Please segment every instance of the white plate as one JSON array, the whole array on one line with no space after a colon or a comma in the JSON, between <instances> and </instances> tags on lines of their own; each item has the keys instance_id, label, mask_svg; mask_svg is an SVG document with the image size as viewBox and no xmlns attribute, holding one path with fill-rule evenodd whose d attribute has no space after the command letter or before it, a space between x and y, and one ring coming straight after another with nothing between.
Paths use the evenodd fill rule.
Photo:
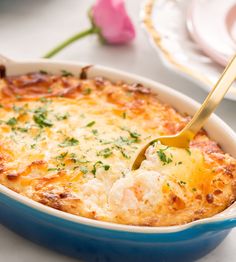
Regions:
<instances>
[{"instance_id":1,"label":"white plate","mask_svg":"<svg viewBox=\"0 0 236 262\"><path fill-rule=\"evenodd\" d=\"M187 13L187 28L191 35L194 40L204 52L216 62L224 66L226 66L230 59L236 52L236 44L231 33L232 31L230 30L235 23L236 19L236 0L226 0L228 1L216 0L212 1L206 0L192 0Z\"/></svg>"},{"instance_id":2,"label":"white plate","mask_svg":"<svg viewBox=\"0 0 236 262\"><path fill-rule=\"evenodd\" d=\"M203 53L195 42L189 36L186 25L186 18L190 0L146 0L143 6L141 14L142 22L147 32L150 39L166 66L171 69L196 82L202 88L207 91L209 91L217 81L224 68L219 66ZM236 101L236 84L226 93L226 98Z\"/></svg>"}]
</instances>

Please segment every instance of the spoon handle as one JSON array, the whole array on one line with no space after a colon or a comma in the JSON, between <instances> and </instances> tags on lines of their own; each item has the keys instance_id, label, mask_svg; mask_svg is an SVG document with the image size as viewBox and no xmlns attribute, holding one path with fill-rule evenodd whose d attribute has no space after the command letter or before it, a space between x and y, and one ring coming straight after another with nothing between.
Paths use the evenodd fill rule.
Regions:
<instances>
[{"instance_id":1,"label":"spoon handle","mask_svg":"<svg viewBox=\"0 0 236 262\"><path fill-rule=\"evenodd\" d=\"M232 59L227 66L216 84L207 97L200 108L193 117L192 119L181 132L182 134L186 132L191 132L191 137L192 137L201 129L205 122L208 118L214 111L219 104L234 81L235 81L236 77L236 54L235 54Z\"/></svg>"}]
</instances>

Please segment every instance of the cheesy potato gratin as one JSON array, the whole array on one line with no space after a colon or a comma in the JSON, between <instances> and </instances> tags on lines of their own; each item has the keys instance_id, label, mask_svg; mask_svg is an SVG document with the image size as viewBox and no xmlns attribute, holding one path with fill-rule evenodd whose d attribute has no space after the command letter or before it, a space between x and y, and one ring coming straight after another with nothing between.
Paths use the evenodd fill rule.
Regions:
<instances>
[{"instance_id":1,"label":"cheesy potato gratin","mask_svg":"<svg viewBox=\"0 0 236 262\"><path fill-rule=\"evenodd\" d=\"M86 73L84 69L79 78L63 70L61 75L52 75L46 72L39 72L7 77L2 74L0 82L0 183L16 192L45 205L76 215L98 220L124 224L151 226L166 226L177 225L212 216L225 209L234 202L236 195L236 160L221 150L217 143L209 139L204 129L198 133L187 150L168 147L157 143L149 147L146 153L146 159L138 170L133 171L129 169L135 155L141 146L158 135L175 134L184 127L190 118L180 114L172 107L159 101L158 96L140 84L113 83L103 78L86 79Z\"/></svg>"}]
</instances>

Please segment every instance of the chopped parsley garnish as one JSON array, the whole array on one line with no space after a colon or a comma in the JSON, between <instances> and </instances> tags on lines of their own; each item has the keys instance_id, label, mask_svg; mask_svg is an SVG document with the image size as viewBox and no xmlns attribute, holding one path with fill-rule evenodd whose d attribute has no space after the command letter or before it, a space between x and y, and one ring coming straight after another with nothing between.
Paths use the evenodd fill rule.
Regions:
<instances>
[{"instance_id":1,"label":"chopped parsley garnish","mask_svg":"<svg viewBox=\"0 0 236 262\"><path fill-rule=\"evenodd\" d=\"M53 123L48 119L47 118L47 111L44 107L41 107L37 108L34 112L33 118L36 124L41 128L45 127L49 127L53 126Z\"/></svg>"},{"instance_id":2,"label":"chopped parsley garnish","mask_svg":"<svg viewBox=\"0 0 236 262\"><path fill-rule=\"evenodd\" d=\"M178 162L177 163L176 161L175 166L183 164L183 162L181 161Z\"/></svg>"},{"instance_id":3,"label":"chopped parsley garnish","mask_svg":"<svg viewBox=\"0 0 236 262\"><path fill-rule=\"evenodd\" d=\"M14 105L13 105L12 109L16 112L19 112L23 110L23 107L18 106Z\"/></svg>"},{"instance_id":4,"label":"chopped parsley garnish","mask_svg":"<svg viewBox=\"0 0 236 262\"><path fill-rule=\"evenodd\" d=\"M59 168L55 167L57 168L48 168L47 172L48 171L59 171Z\"/></svg>"},{"instance_id":5,"label":"chopped parsley garnish","mask_svg":"<svg viewBox=\"0 0 236 262\"><path fill-rule=\"evenodd\" d=\"M125 151L125 149L118 145L115 145L115 146L121 153L124 158L129 159L130 159L130 156L127 155Z\"/></svg>"},{"instance_id":6,"label":"chopped parsley garnish","mask_svg":"<svg viewBox=\"0 0 236 262\"><path fill-rule=\"evenodd\" d=\"M105 158L107 158L113 154L113 153L111 149L112 148L106 148L102 150L97 153L97 156L101 156Z\"/></svg>"},{"instance_id":7,"label":"chopped parsley garnish","mask_svg":"<svg viewBox=\"0 0 236 262\"><path fill-rule=\"evenodd\" d=\"M177 182L180 183L178 184L182 186L186 184L186 182L181 180L182 181Z\"/></svg>"},{"instance_id":8,"label":"chopped parsley garnish","mask_svg":"<svg viewBox=\"0 0 236 262\"><path fill-rule=\"evenodd\" d=\"M123 112L122 114L122 118L125 119L126 119L127 115L126 112Z\"/></svg>"},{"instance_id":9,"label":"chopped parsley garnish","mask_svg":"<svg viewBox=\"0 0 236 262\"><path fill-rule=\"evenodd\" d=\"M106 171L110 169L110 166L108 165L103 165L104 170Z\"/></svg>"},{"instance_id":10,"label":"chopped parsley garnish","mask_svg":"<svg viewBox=\"0 0 236 262\"><path fill-rule=\"evenodd\" d=\"M168 149L169 147L164 148L166 149L161 149L157 150L158 158L159 156L160 161L162 161L163 165L169 164L169 163L173 162L173 159L172 158L167 156L164 151Z\"/></svg>"},{"instance_id":11,"label":"chopped parsley garnish","mask_svg":"<svg viewBox=\"0 0 236 262\"><path fill-rule=\"evenodd\" d=\"M61 147L66 147L75 146L79 144L79 142L76 138L70 137L72 138L68 137L63 141L63 142L58 145Z\"/></svg>"},{"instance_id":12,"label":"chopped parsley garnish","mask_svg":"<svg viewBox=\"0 0 236 262\"><path fill-rule=\"evenodd\" d=\"M133 138L138 139L141 135L136 132L133 132L129 131L130 136Z\"/></svg>"},{"instance_id":13,"label":"chopped parsley garnish","mask_svg":"<svg viewBox=\"0 0 236 262\"><path fill-rule=\"evenodd\" d=\"M115 144L118 145L131 145L131 144L139 142L140 141L135 138L129 137L120 136L117 140L116 138Z\"/></svg>"},{"instance_id":14,"label":"chopped parsley garnish","mask_svg":"<svg viewBox=\"0 0 236 262\"><path fill-rule=\"evenodd\" d=\"M69 158L72 162L76 163L79 162L75 153L71 153L69 156Z\"/></svg>"},{"instance_id":15,"label":"chopped parsley garnish","mask_svg":"<svg viewBox=\"0 0 236 262\"><path fill-rule=\"evenodd\" d=\"M55 157L57 160L63 160L68 154L68 152L64 152L59 155Z\"/></svg>"},{"instance_id":16,"label":"chopped parsley garnish","mask_svg":"<svg viewBox=\"0 0 236 262\"><path fill-rule=\"evenodd\" d=\"M61 72L62 76L66 77L70 76L72 76L74 75L70 72L65 70L61 70Z\"/></svg>"},{"instance_id":17,"label":"chopped parsley garnish","mask_svg":"<svg viewBox=\"0 0 236 262\"><path fill-rule=\"evenodd\" d=\"M18 127L17 126L17 131L24 133L28 132L28 128Z\"/></svg>"},{"instance_id":18,"label":"chopped parsley garnish","mask_svg":"<svg viewBox=\"0 0 236 262\"><path fill-rule=\"evenodd\" d=\"M58 121L64 120L68 119L70 115L69 114L67 111L66 113L59 115L57 115L55 116Z\"/></svg>"},{"instance_id":19,"label":"chopped parsley garnish","mask_svg":"<svg viewBox=\"0 0 236 262\"><path fill-rule=\"evenodd\" d=\"M130 138L131 142L130 140L131 143L136 143L140 142L140 140L141 134L138 133L134 131L130 131L130 130L124 127L121 128L121 129L128 132L130 136L131 140Z\"/></svg>"},{"instance_id":20,"label":"chopped parsley garnish","mask_svg":"<svg viewBox=\"0 0 236 262\"><path fill-rule=\"evenodd\" d=\"M92 90L91 88L87 88L83 90L83 94L87 95L91 94Z\"/></svg>"},{"instance_id":21,"label":"chopped parsley garnish","mask_svg":"<svg viewBox=\"0 0 236 262\"><path fill-rule=\"evenodd\" d=\"M188 148L185 149L188 154L191 155L191 150Z\"/></svg>"},{"instance_id":22,"label":"chopped parsley garnish","mask_svg":"<svg viewBox=\"0 0 236 262\"><path fill-rule=\"evenodd\" d=\"M98 130L97 129L94 129L90 131L94 134L92 135L97 135L98 134Z\"/></svg>"},{"instance_id":23,"label":"chopped parsley garnish","mask_svg":"<svg viewBox=\"0 0 236 262\"><path fill-rule=\"evenodd\" d=\"M102 163L104 162L100 161L97 161L93 166L93 167L92 171L91 171L93 175L96 175L97 169L99 167L105 168L103 169L106 171L110 169L110 166L108 165Z\"/></svg>"},{"instance_id":24,"label":"chopped parsley garnish","mask_svg":"<svg viewBox=\"0 0 236 262\"><path fill-rule=\"evenodd\" d=\"M10 126L15 126L17 123L17 119L14 117L11 118L5 123Z\"/></svg>"},{"instance_id":25,"label":"chopped parsley garnish","mask_svg":"<svg viewBox=\"0 0 236 262\"><path fill-rule=\"evenodd\" d=\"M88 168L85 166L81 166L80 169L80 171L84 174L88 173Z\"/></svg>"},{"instance_id":26,"label":"chopped parsley garnish","mask_svg":"<svg viewBox=\"0 0 236 262\"><path fill-rule=\"evenodd\" d=\"M38 133L34 138L35 141L36 139L36 141L40 139L42 135L42 129L40 129Z\"/></svg>"},{"instance_id":27,"label":"chopped parsley garnish","mask_svg":"<svg viewBox=\"0 0 236 262\"><path fill-rule=\"evenodd\" d=\"M86 126L87 127L91 127L97 122L94 121L89 122Z\"/></svg>"},{"instance_id":28,"label":"chopped parsley garnish","mask_svg":"<svg viewBox=\"0 0 236 262\"><path fill-rule=\"evenodd\" d=\"M31 149L35 149L36 145L37 144L31 144L30 147Z\"/></svg>"}]
</instances>

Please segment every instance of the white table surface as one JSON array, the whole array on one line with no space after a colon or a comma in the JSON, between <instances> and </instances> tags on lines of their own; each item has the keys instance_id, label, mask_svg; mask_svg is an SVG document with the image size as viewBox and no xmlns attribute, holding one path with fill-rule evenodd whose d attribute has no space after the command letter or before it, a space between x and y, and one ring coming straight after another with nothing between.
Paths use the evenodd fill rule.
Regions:
<instances>
[{"instance_id":1,"label":"white table surface","mask_svg":"<svg viewBox=\"0 0 236 262\"><path fill-rule=\"evenodd\" d=\"M93 1L89 0L43 0L39 1L27 0L0 0L0 53L15 59L33 58L37 58L41 56L59 41L78 31L88 27L89 23L86 18L86 14ZM198 87L198 86L183 78L165 69L157 55L151 47L145 34L140 26L139 20L140 0L127 0L127 8L135 24L137 31L137 38L131 45L118 47L101 45L94 35L76 43L65 50L55 58L66 60L71 60L104 65L120 69L141 75L163 83L168 85L175 89L180 91L201 102L207 94ZM0 262L64 262L78 261L45 249L22 238L0 225ZM215 250L210 254L199 261L204 262L231 262L236 261L236 250L235 246L236 238L236 230L233 230L224 242ZM236 131L236 102L224 100L217 111L218 115Z\"/></svg>"}]
</instances>

